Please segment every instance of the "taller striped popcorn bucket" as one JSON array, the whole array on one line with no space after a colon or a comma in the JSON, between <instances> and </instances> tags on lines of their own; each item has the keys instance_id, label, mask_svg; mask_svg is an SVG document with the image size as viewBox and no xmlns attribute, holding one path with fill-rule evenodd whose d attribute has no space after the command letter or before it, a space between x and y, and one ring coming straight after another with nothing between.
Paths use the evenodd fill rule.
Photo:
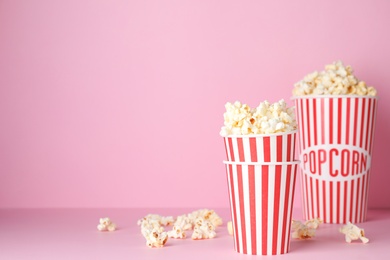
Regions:
<instances>
[{"instance_id":1,"label":"taller striped popcorn bucket","mask_svg":"<svg viewBox=\"0 0 390 260\"><path fill-rule=\"evenodd\" d=\"M270 134L242 135L231 135L224 137L224 141L227 159L228 161L235 162L281 162L294 161L295 155L295 143L297 130L293 131Z\"/></svg>"},{"instance_id":2,"label":"taller striped popcorn bucket","mask_svg":"<svg viewBox=\"0 0 390 260\"><path fill-rule=\"evenodd\" d=\"M299 162L271 163L237 163L225 161L230 203L230 207L233 226L234 248L239 253L253 255L275 255L284 254L288 252L290 248L290 235L291 223L296 174Z\"/></svg>"},{"instance_id":3,"label":"taller striped popcorn bucket","mask_svg":"<svg viewBox=\"0 0 390 260\"><path fill-rule=\"evenodd\" d=\"M367 199L369 184L377 103L377 97L344 95L346 96L306 96L294 97L296 108L296 115L299 127L300 176L304 215L305 219L320 218L326 223L357 223L366 221L367 207Z\"/></svg>"}]
</instances>

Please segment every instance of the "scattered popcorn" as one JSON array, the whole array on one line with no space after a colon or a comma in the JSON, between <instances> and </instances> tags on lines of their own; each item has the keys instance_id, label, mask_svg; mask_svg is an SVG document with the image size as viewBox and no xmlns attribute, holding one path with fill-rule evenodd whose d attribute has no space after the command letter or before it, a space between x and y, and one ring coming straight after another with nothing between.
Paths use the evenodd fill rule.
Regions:
<instances>
[{"instance_id":1,"label":"scattered popcorn","mask_svg":"<svg viewBox=\"0 0 390 260\"><path fill-rule=\"evenodd\" d=\"M100 231L115 231L116 229L116 225L113 223L111 221L108 217L104 218L100 218L99 225L98 223L97 229Z\"/></svg>"},{"instance_id":2,"label":"scattered popcorn","mask_svg":"<svg viewBox=\"0 0 390 260\"><path fill-rule=\"evenodd\" d=\"M376 96L377 92L375 88L371 87L368 87L364 81L359 81L353 74L352 66L344 66L340 60L332 64L326 65L324 71L318 72L316 71L305 76L304 79L298 82L294 85L293 94L294 96L315 95L349 95L372 96Z\"/></svg>"},{"instance_id":3,"label":"scattered popcorn","mask_svg":"<svg viewBox=\"0 0 390 260\"><path fill-rule=\"evenodd\" d=\"M251 110L249 106L245 104L241 104L238 100L233 105L229 102L225 104L226 111L224 114L224 125L221 129L220 134L221 136L236 135L263 134L269 134L296 130L297 125L296 123L294 109L293 107L288 107L283 99L272 104L267 101L261 102L257 108Z\"/></svg>"},{"instance_id":4,"label":"scattered popcorn","mask_svg":"<svg viewBox=\"0 0 390 260\"><path fill-rule=\"evenodd\" d=\"M232 221L230 221L227 223L227 227L229 235L233 235L233 226Z\"/></svg>"},{"instance_id":5,"label":"scattered popcorn","mask_svg":"<svg viewBox=\"0 0 390 260\"><path fill-rule=\"evenodd\" d=\"M346 242L351 243L353 239L354 240L360 239L363 243L368 243L369 241L369 239L365 237L364 230L358 227L350 222L347 222L349 223L341 228L340 227L340 232L344 234L345 234L345 238Z\"/></svg>"},{"instance_id":6,"label":"scattered popcorn","mask_svg":"<svg viewBox=\"0 0 390 260\"><path fill-rule=\"evenodd\" d=\"M315 219L307 220L305 223L306 226L313 229L317 229L319 225L323 223L323 221L319 218L313 218Z\"/></svg>"},{"instance_id":7,"label":"scattered popcorn","mask_svg":"<svg viewBox=\"0 0 390 260\"><path fill-rule=\"evenodd\" d=\"M205 220L204 218L200 217L196 220L195 224L194 229L192 236L193 241L194 240L201 239L205 239L214 238L216 235L215 228L211 221Z\"/></svg>"},{"instance_id":8,"label":"scattered popcorn","mask_svg":"<svg viewBox=\"0 0 390 260\"><path fill-rule=\"evenodd\" d=\"M158 248L163 247L166 243L168 239L168 236L166 232L162 232L158 230L154 229L152 230L147 231L145 236L146 240L146 245L151 248L154 248L152 247Z\"/></svg>"},{"instance_id":9,"label":"scattered popcorn","mask_svg":"<svg viewBox=\"0 0 390 260\"><path fill-rule=\"evenodd\" d=\"M171 238L178 238L182 239L186 237L186 234L184 229L179 225L174 225L172 230L170 231L168 231L168 236Z\"/></svg>"},{"instance_id":10,"label":"scattered popcorn","mask_svg":"<svg viewBox=\"0 0 390 260\"><path fill-rule=\"evenodd\" d=\"M302 222L294 220L292 220L292 225L291 227L293 231L292 236L292 238L303 239L309 239L315 236L315 228L313 228L302 223Z\"/></svg>"},{"instance_id":11,"label":"scattered popcorn","mask_svg":"<svg viewBox=\"0 0 390 260\"><path fill-rule=\"evenodd\" d=\"M216 236L215 228L220 225L222 225L222 219L213 210L201 209L185 215L177 216L176 221L172 216L166 217L154 214L150 214L139 220L137 223L141 228L141 234L145 237L147 246L152 247L163 247L167 241L168 237L175 238L179 238L183 239L186 238L186 230L193 230L192 239L199 239L212 238ZM174 225L171 231L165 232L164 226Z\"/></svg>"}]
</instances>

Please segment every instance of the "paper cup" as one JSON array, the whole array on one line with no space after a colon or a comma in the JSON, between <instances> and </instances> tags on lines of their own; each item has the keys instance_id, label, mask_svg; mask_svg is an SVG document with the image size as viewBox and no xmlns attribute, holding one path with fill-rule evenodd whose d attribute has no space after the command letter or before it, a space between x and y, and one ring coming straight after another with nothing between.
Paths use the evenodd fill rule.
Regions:
<instances>
[{"instance_id":1,"label":"paper cup","mask_svg":"<svg viewBox=\"0 0 390 260\"><path fill-rule=\"evenodd\" d=\"M243 163L234 163L225 161L226 167L231 213L233 228L234 246L236 251L243 254L258 255L275 255L287 253L290 247L290 238L291 220L296 174L299 162L257 164Z\"/></svg>"},{"instance_id":2,"label":"paper cup","mask_svg":"<svg viewBox=\"0 0 390 260\"><path fill-rule=\"evenodd\" d=\"M225 137L224 138L225 147L228 161L235 162L287 162L294 161L295 157L295 143L297 131L272 134L250 135L233 135Z\"/></svg>"},{"instance_id":3,"label":"paper cup","mask_svg":"<svg viewBox=\"0 0 390 260\"><path fill-rule=\"evenodd\" d=\"M377 106L377 98L373 97L351 96L309 96L295 98L296 112L299 128L300 171L304 216L307 219L318 217L326 223L357 223L366 221L367 205L367 199L369 184L375 121Z\"/></svg>"}]
</instances>

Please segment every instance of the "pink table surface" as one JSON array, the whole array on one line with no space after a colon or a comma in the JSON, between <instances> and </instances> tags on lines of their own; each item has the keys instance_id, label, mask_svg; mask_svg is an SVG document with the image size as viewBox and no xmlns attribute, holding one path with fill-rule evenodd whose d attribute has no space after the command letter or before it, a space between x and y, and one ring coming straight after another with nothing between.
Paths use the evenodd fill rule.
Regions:
<instances>
[{"instance_id":1,"label":"pink table surface","mask_svg":"<svg viewBox=\"0 0 390 260\"><path fill-rule=\"evenodd\" d=\"M195 241L188 238L183 240L170 239L164 248L156 249L148 248L137 224L137 220L150 213L175 216L188 213L197 209L0 209L0 259L147 259L247 259L265 256L250 256L240 254L234 251L233 238L228 233L225 225L217 228L217 237L213 239ZM368 215L368 221L358 225L365 229L366 235L371 241L366 245L356 241L348 245L344 240L344 236L338 230L342 225L330 224L323 224L317 231L315 238L306 241L292 240L290 253L283 255L266 257L274 259L346 259L388 259L388 251L390 244L390 209L383 210L369 210ZM114 232L99 232L96 228L100 217L109 216L118 226L118 230ZM230 219L229 209L214 209L222 217L225 223ZM294 209L294 219L300 219L301 213L299 209Z\"/></svg>"}]
</instances>

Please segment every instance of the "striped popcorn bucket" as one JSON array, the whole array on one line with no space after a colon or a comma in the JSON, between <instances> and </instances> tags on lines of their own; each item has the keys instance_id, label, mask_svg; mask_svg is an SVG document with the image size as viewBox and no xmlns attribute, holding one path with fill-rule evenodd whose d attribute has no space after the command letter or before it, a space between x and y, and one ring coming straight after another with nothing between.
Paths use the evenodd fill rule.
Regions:
<instances>
[{"instance_id":1,"label":"striped popcorn bucket","mask_svg":"<svg viewBox=\"0 0 390 260\"><path fill-rule=\"evenodd\" d=\"M307 96L307 97L295 97L296 113L299 128L300 176L304 216L307 219L318 217L326 223L357 223L366 221L367 205L367 199L369 183L377 103L377 97L347 96Z\"/></svg>"},{"instance_id":2,"label":"striped popcorn bucket","mask_svg":"<svg viewBox=\"0 0 390 260\"><path fill-rule=\"evenodd\" d=\"M295 155L295 143L297 131L290 131L292 132L287 132L271 134L245 135L233 135L224 137L225 148L228 161L235 162L287 162L294 161Z\"/></svg>"},{"instance_id":3,"label":"striped popcorn bucket","mask_svg":"<svg viewBox=\"0 0 390 260\"><path fill-rule=\"evenodd\" d=\"M236 251L243 254L258 255L275 255L287 253L290 247L290 236L291 222L296 174L298 166L298 162L275 163L234 163L225 161L226 167L232 221L233 225L234 246Z\"/></svg>"}]
</instances>

